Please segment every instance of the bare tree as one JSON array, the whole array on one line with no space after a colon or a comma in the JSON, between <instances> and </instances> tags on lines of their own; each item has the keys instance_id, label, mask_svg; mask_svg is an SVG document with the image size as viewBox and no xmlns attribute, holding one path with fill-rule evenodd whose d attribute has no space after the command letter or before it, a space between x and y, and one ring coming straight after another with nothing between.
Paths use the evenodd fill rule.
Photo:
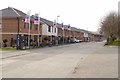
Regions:
<instances>
[{"instance_id":1,"label":"bare tree","mask_svg":"<svg viewBox=\"0 0 120 80\"><path fill-rule=\"evenodd\" d=\"M120 8L118 11L118 39L120 39Z\"/></svg>"},{"instance_id":2,"label":"bare tree","mask_svg":"<svg viewBox=\"0 0 120 80\"><path fill-rule=\"evenodd\" d=\"M114 11L112 12L104 18L102 22L101 21L102 25L101 23L101 29L106 38L110 38L113 42L114 38L118 38L119 37L118 32L119 31L118 28L118 16L117 12Z\"/></svg>"}]
</instances>

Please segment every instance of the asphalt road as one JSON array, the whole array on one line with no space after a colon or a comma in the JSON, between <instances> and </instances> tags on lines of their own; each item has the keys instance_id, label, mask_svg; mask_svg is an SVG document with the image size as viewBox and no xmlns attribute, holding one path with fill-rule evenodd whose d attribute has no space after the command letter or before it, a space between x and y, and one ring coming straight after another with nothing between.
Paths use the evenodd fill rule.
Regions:
<instances>
[{"instance_id":1,"label":"asphalt road","mask_svg":"<svg viewBox=\"0 0 120 80\"><path fill-rule=\"evenodd\" d=\"M2 67L2 77L5 78L117 78L118 76L118 48L116 47L105 47L103 46L104 42L91 42L87 43L80 43L67 45L51 47L47 48L35 49L24 51L18 51L4 52L2 53L4 58L6 56L9 58L2 59L1 58L2 62L0 67ZM25 54L23 55L17 56L13 56L9 57L10 55L14 55L12 54Z\"/></svg>"}]
</instances>

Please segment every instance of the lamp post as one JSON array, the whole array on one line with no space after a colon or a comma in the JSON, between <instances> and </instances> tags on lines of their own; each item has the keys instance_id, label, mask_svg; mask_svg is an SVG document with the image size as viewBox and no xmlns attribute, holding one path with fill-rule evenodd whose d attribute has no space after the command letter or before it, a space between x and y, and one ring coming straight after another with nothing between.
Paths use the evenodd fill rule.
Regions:
<instances>
[{"instance_id":1,"label":"lamp post","mask_svg":"<svg viewBox=\"0 0 120 80\"><path fill-rule=\"evenodd\" d=\"M58 14L57 19L57 25L56 26L58 27L58 19L60 16ZM56 41L56 45L58 45L58 38ZM58 29L59 28L57 28L57 29ZM58 33L57 34L58 36Z\"/></svg>"},{"instance_id":2,"label":"lamp post","mask_svg":"<svg viewBox=\"0 0 120 80\"><path fill-rule=\"evenodd\" d=\"M57 18L57 22L58 24L58 19L60 16L58 14Z\"/></svg>"}]
</instances>

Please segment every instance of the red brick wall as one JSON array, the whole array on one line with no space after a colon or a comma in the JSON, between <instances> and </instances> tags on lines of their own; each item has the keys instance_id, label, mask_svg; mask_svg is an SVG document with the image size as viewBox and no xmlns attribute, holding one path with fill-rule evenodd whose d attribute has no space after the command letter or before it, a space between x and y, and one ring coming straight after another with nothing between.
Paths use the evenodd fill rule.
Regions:
<instances>
[{"instance_id":1,"label":"red brick wall","mask_svg":"<svg viewBox=\"0 0 120 80\"><path fill-rule=\"evenodd\" d=\"M64 29L64 36L67 37L71 37L71 33L72 34L70 30Z\"/></svg>"},{"instance_id":2,"label":"red brick wall","mask_svg":"<svg viewBox=\"0 0 120 80\"><path fill-rule=\"evenodd\" d=\"M2 19L2 32L8 32L17 33L18 29L17 26L17 19L11 19L13 18L9 19Z\"/></svg>"},{"instance_id":3,"label":"red brick wall","mask_svg":"<svg viewBox=\"0 0 120 80\"><path fill-rule=\"evenodd\" d=\"M18 30L18 19L16 18L3 18L2 21L2 32L3 36L2 34L2 40L7 39L8 40L7 45L8 46L10 46L10 42L11 38L16 39L17 38ZM19 19L19 33L25 35L23 34L28 34L28 29L29 31L28 27L28 25L27 23L25 29L24 26L24 20L23 19ZM32 20L32 27L30 31L32 36L30 37L33 39L34 39L34 35L38 34L38 30L36 30L34 24ZM42 27L43 26L39 25L39 29L40 33L39 31L40 35L42 35Z\"/></svg>"},{"instance_id":4,"label":"red brick wall","mask_svg":"<svg viewBox=\"0 0 120 80\"><path fill-rule=\"evenodd\" d=\"M61 37L63 36L63 32L62 28L58 28L58 36L62 36Z\"/></svg>"},{"instance_id":5,"label":"red brick wall","mask_svg":"<svg viewBox=\"0 0 120 80\"><path fill-rule=\"evenodd\" d=\"M2 22L2 32L6 32L17 33L18 31L18 22L17 18L6 18L8 19L3 19ZM26 22L26 26L24 29L24 21L25 20L21 19L19 21L19 27L20 33L28 33L29 28L28 30L28 25ZM32 26L31 31L30 29L31 34L38 34L38 30L36 30L34 24L32 20ZM40 34L42 34L42 28L40 24L39 27Z\"/></svg>"}]
</instances>

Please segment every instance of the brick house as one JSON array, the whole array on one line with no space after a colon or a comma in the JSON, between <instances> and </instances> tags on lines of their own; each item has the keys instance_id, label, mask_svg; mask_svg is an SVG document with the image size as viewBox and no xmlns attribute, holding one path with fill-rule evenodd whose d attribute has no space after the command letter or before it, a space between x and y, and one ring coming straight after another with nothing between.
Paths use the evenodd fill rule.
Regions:
<instances>
[{"instance_id":1,"label":"brick house","mask_svg":"<svg viewBox=\"0 0 120 80\"><path fill-rule=\"evenodd\" d=\"M69 25L64 25L64 43L69 43L70 41L71 35L71 31L68 26Z\"/></svg>"},{"instance_id":2,"label":"brick house","mask_svg":"<svg viewBox=\"0 0 120 80\"><path fill-rule=\"evenodd\" d=\"M60 44L64 43L64 31L63 26L65 25L57 23L58 33L57 32L58 36L57 34L58 38L58 44Z\"/></svg>"},{"instance_id":3,"label":"brick house","mask_svg":"<svg viewBox=\"0 0 120 80\"><path fill-rule=\"evenodd\" d=\"M78 36L79 34L79 40L84 41L84 31L82 29L78 29L79 33Z\"/></svg>"},{"instance_id":4,"label":"brick house","mask_svg":"<svg viewBox=\"0 0 120 80\"><path fill-rule=\"evenodd\" d=\"M20 45L24 47L28 46L28 37L29 33L28 24L24 22L24 21L26 14L21 11L11 7L9 7L1 10L2 12L2 31L1 36L2 34L2 38L3 42L5 40L7 40L6 44L7 44L7 48L8 47L16 46L17 40L17 35L19 35L20 41L21 42ZM41 32L38 32L38 28L35 24L34 26L34 22L32 18L31 17L30 25L31 23L30 28L30 39L31 43L34 42L34 44L38 45L37 44L37 40L39 35L39 38L41 38L42 33L41 29L42 31L41 27L42 28L40 24L39 27L39 31ZM3 43L4 42L0 43L3 44ZM4 46L5 46L5 45L1 45ZM38 39L40 40L42 39Z\"/></svg>"},{"instance_id":5,"label":"brick house","mask_svg":"<svg viewBox=\"0 0 120 80\"><path fill-rule=\"evenodd\" d=\"M82 29L78 29L69 25L65 25L57 23L54 22L43 18L40 18L40 23L39 25L35 25L34 22L34 15L31 16L30 23L30 37L29 34L29 24L24 21L26 16L27 15L23 12L14 8L10 7L0 10L0 15L2 19L0 19L0 47L5 47L5 46L9 47L13 47L18 45L22 47L20 48L26 48L30 45L31 46L35 45L36 46L40 45L38 44L48 43L57 44L66 43L70 43L70 41L74 38L79 39L77 40L88 41L96 41L102 38L102 36L98 34L94 34L89 31L84 30ZM48 39L46 42L45 39ZM30 40L30 44L29 45L29 40ZM19 34L19 39L18 37Z\"/></svg>"},{"instance_id":6,"label":"brick house","mask_svg":"<svg viewBox=\"0 0 120 80\"><path fill-rule=\"evenodd\" d=\"M72 38L75 38L79 40L83 40L83 31L80 29L74 28L76 27L71 27L72 34Z\"/></svg>"}]
</instances>

